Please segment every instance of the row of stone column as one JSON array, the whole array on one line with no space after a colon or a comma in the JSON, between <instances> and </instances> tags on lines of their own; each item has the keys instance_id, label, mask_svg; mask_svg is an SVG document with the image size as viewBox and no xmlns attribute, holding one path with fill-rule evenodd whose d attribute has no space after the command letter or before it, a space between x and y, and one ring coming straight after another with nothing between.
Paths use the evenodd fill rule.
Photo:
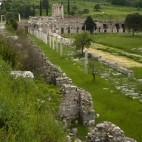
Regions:
<instances>
[{"instance_id":1,"label":"row of stone column","mask_svg":"<svg viewBox=\"0 0 142 142\"><path fill-rule=\"evenodd\" d=\"M56 46L56 52L58 52L58 46L59 48L58 43L58 36L49 35L49 42L50 48L52 48L54 50ZM60 56L64 55L63 54L62 43L63 38L60 38L60 42L59 40L60 46ZM55 39L55 40L54 41L54 39ZM56 41L56 42L55 43L55 41Z\"/></svg>"},{"instance_id":2,"label":"row of stone column","mask_svg":"<svg viewBox=\"0 0 142 142\"><path fill-rule=\"evenodd\" d=\"M52 47L53 51L55 48L57 53L59 49L60 48L60 56L63 56L63 51L62 44L66 42L65 39L60 37L59 39L58 36L51 35L53 34L47 35L47 34L37 30L34 31L30 29L28 29L28 31L29 33L34 35L39 39L41 39L46 45L48 40L47 39L49 36L49 45L51 49ZM84 71L86 75L88 72L88 53L86 49L85 53L84 64ZM70 44L72 44L72 39L70 39ZM60 46L59 45L60 43Z\"/></svg>"}]
</instances>

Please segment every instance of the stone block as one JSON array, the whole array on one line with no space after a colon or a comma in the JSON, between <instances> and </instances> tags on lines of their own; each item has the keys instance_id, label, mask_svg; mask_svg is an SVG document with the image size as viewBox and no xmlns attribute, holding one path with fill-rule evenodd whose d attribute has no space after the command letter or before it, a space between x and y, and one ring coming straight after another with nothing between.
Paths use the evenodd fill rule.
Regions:
<instances>
[{"instance_id":1,"label":"stone block","mask_svg":"<svg viewBox=\"0 0 142 142\"><path fill-rule=\"evenodd\" d=\"M90 112L82 112L81 114L83 122L84 121L94 120L95 116L95 111L94 110Z\"/></svg>"}]
</instances>

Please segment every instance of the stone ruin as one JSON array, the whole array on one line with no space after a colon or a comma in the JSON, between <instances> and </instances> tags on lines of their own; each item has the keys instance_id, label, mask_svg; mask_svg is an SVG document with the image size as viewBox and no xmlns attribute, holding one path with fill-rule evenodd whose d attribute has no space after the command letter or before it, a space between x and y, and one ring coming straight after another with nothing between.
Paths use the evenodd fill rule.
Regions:
<instances>
[{"instance_id":1,"label":"stone ruin","mask_svg":"<svg viewBox=\"0 0 142 142\"><path fill-rule=\"evenodd\" d=\"M60 109L58 113L58 116L63 118L67 123L79 118L80 116L84 124L85 125L92 125L94 124L95 112L93 108L93 104L91 94L90 94L82 89L80 89L73 85L71 79L65 75L60 68L52 64L38 46L36 45L35 44L33 40L29 39L27 42L31 43L29 45L31 49L32 53L28 55L26 56L31 56L35 59L30 61L33 62L28 64L34 66L34 73L39 75L44 78L45 82L49 84L53 84L58 86L61 87L61 92L60 92L63 96L63 100L62 98ZM11 74L14 75L15 75L15 77L23 76L24 78L27 77L34 78L34 75L29 71L12 71ZM19 47L19 43L18 45L16 42L16 46L18 46L20 49L22 45ZM31 54L34 54L34 56L32 55Z\"/></svg>"},{"instance_id":2,"label":"stone ruin","mask_svg":"<svg viewBox=\"0 0 142 142\"><path fill-rule=\"evenodd\" d=\"M95 112L93 108L93 104L91 94L87 92L84 90L72 85L68 84L63 84L60 91L62 95L63 94L64 98L63 96L62 102L60 106L60 109L58 113L58 117L62 118L64 122L68 123L79 118L80 117L84 125L91 126L89 125L94 125L95 120Z\"/></svg>"},{"instance_id":3,"label":"stone ruin","mask_svg":"<svg viewBox=\"0 0 142 142\"><path fill-rule=\"evenodd\" d=\"M108 61L102 59L101 56L97 56L94 54L89 53L89 56L93 58L92 59L96 60L105 65L110 67L110 68L114 69L119 72L128 76L129 77L134 77L134 74L132 70L129 70L125 68L121 67L119 67L117 63L108 62Z\"/></svg>"},{"instance_id":4,"label":"stone ruin","mask_svg":"<svg viewBox=\"0 0 142 142\"><path fill-rule=\"evenodd\" d=\"M26 27L28 27L28 32L32 34L39 33L46 33L48 37L50 33L55 33L60 35L63 34L67 34L80 33L83 31L82 28L86 19L84 18L78 17L70 18L64 17L64 6L61 4L55 3L57 4L53 4L52 9L52 16L48 16L32 17L30 15L29 20L25 26ZM96 24L96 29L94 29L94 33L125 33L126 31L125 26L124 19L118 20L119 19L115 20L110 19L104 20L94 19L94 20Z\"/></svg>"},{"instance_id":5,"label":"stone ruin","mask_svg":"<svg viewBox=\"0 0 142 142\"><path fill-rule=\"evenodd\" d=\"M11 71L10 74L11 75L15 76L15 78L21 77L31 80L35 79L34 78L34 76L32 72L30 71Z\"/></svg>"},{"instance_id":6,"label":"stone ruin","mask_svg":"<svg viewBox=\"0 0 142 142\"><path fill-rule=\"evenodd\" d=\"M29 39L30 42L36 57L40 62L39 63L36 67L35 69L37 73L43 77L47 83L54 84L60 86L61 86L60 91L60 92L63 96L58 114L57 115L58 117L63 119L63 122L67 124L74 120L76 120L80 117L84 125L90 126L94 125L95 121L95 112L93 108L93 104L91 94L82 89L77 87L72 84L72 80L71 79L67 77L63 77L63 75L62 70L58 67L52 64L40 49L37 45L34 44L34 41L30 40ZM111 142L135 142L133 139L125 137L123 132L120 128L115 125L110 123L111 122L103 122L105 123L97 124L96 126L87 136L87 141L85 142L106 142L104 141Z\"/></svg>"},{"instance_id":7,"label":"stone ruin","mask_svg":"<svg viewBox=\"0 0 142 142\"><path fill-rule=\"evenodd\" d=\"M127 137L125 137L124 132L123 130L122 130L117 126L109 122L105 121L104 123L100 123L96 125L96 127L88 133L89 134L85 137L87 138L87 142L136 142L135 140Z\"/></svg>"}]
</instances>

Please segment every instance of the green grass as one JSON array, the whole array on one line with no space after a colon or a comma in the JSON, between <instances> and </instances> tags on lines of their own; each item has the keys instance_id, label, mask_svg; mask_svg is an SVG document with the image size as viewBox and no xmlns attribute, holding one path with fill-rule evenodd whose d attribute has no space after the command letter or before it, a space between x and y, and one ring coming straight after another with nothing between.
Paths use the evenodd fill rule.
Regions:
<instances>
[{"instance_id":1,"label":"green grass","mask_svg":"<svg viewBox=\"0 0 142 142\"><path fill-rule=\"evenodd\" d=\"M92 44L93 47L98 48L97 44L99 44L99 50L102 50L106 52L110 52L110 53L118 55L125 56L138 62L142 63L141 58L137 57L135 57L132 55L125 54L125 52L128 53L133 54L142 55L142 52L141 52L137 50L133 50L134 48L138 48L142 47L142 34L138 33L135 33L137 34L133 37L130 33L128 34L94 34L93 37L96 45ZM141 67L137 68L139 67L135 68L129 68L133 70L136 78L142 78L141 72L142 74L142 69ZM63 37L70 38L75 38L75 35L62 35Z\"/></svg>"},{"instance_id":2,"label":"green grass","mask_svg":"<svg viewBox=\"0 0 142 142\"><path fill-rule=\"evenodd\" d=\"M0 141L3 142L39 142L44 141L49 142L54 141L63 142L65 139L66 133L64 130L62 123L56 120L55 119L55 114L57 113L60 102L61 97L59 94L59 88L53 86L53 87L50 86L46 84L41 80L37 80L35 79L34 81L26 79L20 78L15 79L15 77L10 75L8 71L11 71L10 65L2 61L1 56L0 59L0 113ZM50 97L50 102L49 100Z\"/></svg>"},{"instance_id":3,"label":"green grass","mask_svg":"<svg viewBox=\"0 0 142 142\"><path fill-rule=\"evenodd\" d=\"M65 52L71 50L71 49L64 47L63 48L63 52L65 53L63 57L60 57L59 53L56 52L52 49L48 47L50 46L45 44L40 40L38 39L33 36L31 36L35 41L41 48L52 63L56 65L61 67L62 71L66 73L68 77L72 78L73 82L73 84L84 89L85 90L91 93L93 100L94 105L94 109L97 111L95 112L100 114L100 118L96 119L96 123L102 122L105 121L109 121L119 126L125 133L125 135L131 137L135 139L139 142L141 142L142 138L141 132L142 130L142 106L138 101L132 100L131 99L124 96L117 90L115 88L111 83L106 81L98 76L96 76L96 82L93 81L91 73L87 74L84 74L83 67L84 66L79 64L81 63L76 63L76 62L69 59L68 57L68 60ZM108 88L108 90L104 90L103 88Z\"/></svg>"},{"instance_id":4,"label":"green grass","mask_svg":"<svg viewBox=\"0 0 142 142\"><path fill-rule=\"evenodd\" d=\"M137 35L137 34L134 36L133 36L130 34L95 34L94 37L95 42L98 43L108 46L119 49L121 49L128 52L132 53L136 53L137 54L142 55L142 53L136 50L133 50L133 48L138 48L142 47L142 34L140 35L141 34Z\"/></svg>"}]
</instances>

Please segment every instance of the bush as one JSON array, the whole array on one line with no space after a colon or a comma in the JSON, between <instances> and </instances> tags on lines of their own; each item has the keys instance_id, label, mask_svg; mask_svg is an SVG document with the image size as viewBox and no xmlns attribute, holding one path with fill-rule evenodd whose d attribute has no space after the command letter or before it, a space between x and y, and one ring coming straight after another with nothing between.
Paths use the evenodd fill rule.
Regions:
<instances>
[{"instance_id":1,"label":"bush","mask_svg":"<svg viewBox=\"0 0 142 142\"><path fill-rule=\"evenodd\" d=\"M13 18L9 18L7 21L7 25L11 26L14 30L17 30L18 25L17 21Z\"/></svg>"}]
</instances>

